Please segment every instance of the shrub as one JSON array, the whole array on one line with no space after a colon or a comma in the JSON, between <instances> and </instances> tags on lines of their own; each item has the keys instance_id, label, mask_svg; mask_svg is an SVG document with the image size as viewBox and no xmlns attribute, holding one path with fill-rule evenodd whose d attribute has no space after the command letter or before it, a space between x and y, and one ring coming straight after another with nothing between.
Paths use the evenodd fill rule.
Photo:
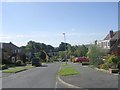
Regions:
<instances>
[{"instance_id":1,"label":"shrub","mask_svg":"<svg viewBox=\"0 0 120 90\"><path fill-rule=\"evenodd\" d=\"M7 65L3 64L5 65L0 65L0 70L8 69Z\"/></svg>"},{"instance_id":2,"label":"shrub","mask_svg":"<svg viewBox=\"0 0 120 90\"><path fill-rule=\"evenodd\" d=\"M117 56L113 55L109 56L108 57L108 63L112 63L117 64L119 62L119 58Z\"/></svg>"},{"instance_id":3,"label":"shrub","mask_svg":"<svg viewBox=\"0 0 120 90\"><path fill-rule=\"evenodd\" d=\"M24 63L20 60L17 60L15 64L17 66L22 66L23 64Z\"/></svg>"},{"instance_id":4,"label":"shrub","mask_svg":"<svg viewBox=\"0 0 120 90\"><path fill-rule=\"evenodd\" d=\"M112 62L116 64L118 64L119 60L120 61L118 57L117 56L113 56L112 58Z\"/></svg>"},{"instance_id":5,"label":"shrub","mask_svg":"<svg viewBox=\"0 0 120 90\"><path fill-rule=\"evenodd\" d=\"M8 67L15 67L17 65L13 64L7 64Z\"/></svg>"},{"instance_id":6,"label":"shrub","mask_svg":"<svg viewBox=\"0 0 120 90\"><path fill-rule=\"evenodd\" d=\"M109 68L113 68L113 69L117 68L117 65L119 61L120 61L118 57L114 55L109 55L105 57L105 62L108 66Z\"/></svg>"},{"instance_id":7,"label":"shrub","mask_svg":"<svg viewBox=\"0 0 120 90\"><path fill-rule=\"evenodd\" d=\"M104 64L102 64L98 67L101 69L106 69L107 70L109 68L108 65Z\"/></svg>"}]
</instances>

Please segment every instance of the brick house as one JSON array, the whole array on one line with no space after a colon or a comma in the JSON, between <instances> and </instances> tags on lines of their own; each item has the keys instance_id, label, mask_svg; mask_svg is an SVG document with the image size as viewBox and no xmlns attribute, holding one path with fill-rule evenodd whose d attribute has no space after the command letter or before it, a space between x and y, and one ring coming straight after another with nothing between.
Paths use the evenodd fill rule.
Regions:
<instances>
[{"instance_id":1,"label":"brick house","mask_svg":"<svg viewBox=\"0 0 120 90\"><path fill-rule=\"evenodd\" d=\"M12 43L11 42L9 43L1 43L2 53L2 62L5 63L9 63L7 62L11 63L15 63L16 61L16 60L20 59L18 60L21 60L21 57L23 54L21 50L22 49Z\"/></svg>"},{"instance_id":2,"label":"brick house","mask_svg":"<svg viewBox=\"0 0 120 90\"><path fill-rule=\"evenodd\" d=\"M110 54L114 54L118 56L120 56L120 31L116 31L114 32L111 30L108 35L104 38L104 40L97 41L97 45L105 49L109 49L108 50Z\"/></svg>"}]
</instances>

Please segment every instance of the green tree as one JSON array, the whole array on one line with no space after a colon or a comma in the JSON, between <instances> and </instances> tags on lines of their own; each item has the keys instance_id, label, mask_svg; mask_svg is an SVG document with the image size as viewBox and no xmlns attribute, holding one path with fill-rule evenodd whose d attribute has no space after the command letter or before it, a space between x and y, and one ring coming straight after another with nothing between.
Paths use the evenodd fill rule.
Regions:
<instances>
[{"instance_id":1,"label":"green tree","mask_svg":"<svg viewBox=\"0 0 120 90\"><path fill-rule=\"evenodd\" d=\"M90 63L96 66L98 66L98 65L102 60L101 59L102 53L100 47L99 47L96 45L91 45L88 50L88 51L87 55L90 60Z\"/></svg>"},{"instance_id":2,"label":"green tree","mask_svg":"<svg viewBox=\"0 0 120 90\"><path fill-rule=\"evenodd\" d=\"M63 59L64 57L65 59L65 51L59 51L59 57Z\"/></svg>"},{"instance_id":3,"label":"green tree","mask_svg":"<svg viewBox=\"0 0 120 90\"><path fill-rule=\"evenodd\" d=\"M42 61L46 61L46 53L42 51L38 53L40 54L39 55L40 59L42 59Z\"/></svg>"},{"instance_id":4,"label":"green tree","mask_svg":"<svg viewBox=\"0 0 120 90\"><path fill-rule=\"evenodd\" d=\"M79 45L77 46L72 46L71 52L73 53L71 54L77 57L87 56L86 55L88 51L88 48L84 45Z\"/></svg>"},{"instance_id":5,"label":"green tree","mask_svg":"<svg viewBox=\"0 0 120 90\"><path fill-rule=\"evenodd\" d=\"M72 53L72 47L69 43L67 46L67 56L69 59Z\"/></svg>"}]
</instances>

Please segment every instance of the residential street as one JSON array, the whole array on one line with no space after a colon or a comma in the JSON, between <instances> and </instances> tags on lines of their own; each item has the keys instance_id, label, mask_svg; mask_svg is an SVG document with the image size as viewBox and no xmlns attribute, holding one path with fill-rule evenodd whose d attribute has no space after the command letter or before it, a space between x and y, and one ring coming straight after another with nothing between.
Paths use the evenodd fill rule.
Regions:
<instances>
[{"instance_id":1,"label":"residential street","mask_svg":"<svg viewBox=\"0 0 120 90\"><path fill-rule=\"evenodd\" d=\"M47 64L48 66L39 67L35 68L25 71L12 75L8 77L3 78L2 82L3 88L56 88L56 75L59 69L60 65L60 63L56 62L55 63L51 63Z\"/></svg>"},{"instance_id":2,"label":"residential street","mask_svg":"<svg viewBox=\"0 0 120 90\"><path fill-rule=\"evenodd\" d=\"M5 88L66 88L66 86L58 82L56 78L57 74L58 71L60 66L60 62L53 62L55 63L51 63L44 65L41 67L34 68L29 70L25 71L15 74L3 78L2 87ZM88 67L84 67L77 63L74 64L74 63L69 62L68 64L73 67L77 69L80 73L80 75L74 75L66 76L62 76L61 79L66 82L73 85L84 88L117 88L118 86L118 76L111 74L110 74L103 72L98 71Z\"/></svg>"}]
</instances>

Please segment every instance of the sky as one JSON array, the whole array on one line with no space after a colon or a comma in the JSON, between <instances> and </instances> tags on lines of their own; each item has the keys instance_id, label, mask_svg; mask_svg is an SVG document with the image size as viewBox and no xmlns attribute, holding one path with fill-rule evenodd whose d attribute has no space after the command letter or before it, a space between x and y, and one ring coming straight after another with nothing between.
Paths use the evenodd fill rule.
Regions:
<instances>
[{"instance_id":1,"label":"sky","mask_svg":"<svg viewBox=\"0 0 120 90\"><path fill-rule=\"evenodd\" d=\"M30 42L30 40L42 43L49 44L55 47L58 47L61 42L64 42L64 38L62 33L65 33L66 37L66 42L72 44L70 45L75 45L88 44L92 43L96 40L103 40L104 38L109 32L111 30L117 31L118 29L118 3L116 2L9 2L10 3L6 2L2 3L2 34L0 34L1 39L2 38L1 42L13 42L15 45L20 46L26 45L29 40Z\"/></svg>"}]
</instances>

